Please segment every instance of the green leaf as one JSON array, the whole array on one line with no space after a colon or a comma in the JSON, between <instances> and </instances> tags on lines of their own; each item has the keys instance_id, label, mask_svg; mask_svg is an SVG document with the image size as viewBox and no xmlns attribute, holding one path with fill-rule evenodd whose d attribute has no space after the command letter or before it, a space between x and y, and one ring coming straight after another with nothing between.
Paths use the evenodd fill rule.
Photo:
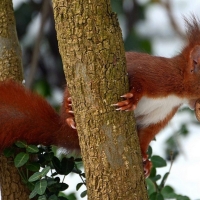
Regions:
<instances>
[{"instance_id":1,"label":"green leaf","mask_svg":"<svg viewBox=\"0 0 200 200\"><path fill-rule=\"evenodd\" d=\"M35 186L35 184L31 182L26 181L28 182L24 184L26 184L26 185L30 191L34 190Z\"/></svg>"},{"instance_id":2,"label":"green leaf","mask_svg":"<svg viewBox=\"0 0 200 200\"><path fill-rule=\"evenodd\" d=\"M190 198L186 196L178 195L176 196L176 200L190 200Z\"/></svg>"},{"instance_id":3,"label":"green leaf","mask_svg":"<svg viewBox=\"0 0 200 200\"><path fill-rule=\"evenodd\" d=\"M71 192L73 193L67 194L66 194L62 192L60 192L59 195L59 200L76 200L77 199L75 193Z\"/></svg>"},{"instance_id":4,"label":"green leaf","mask_svg":"<svg viewBox=\"0 0 200 200\"><path fill-rule=\"evenodd\" d=\"M83 172L81 170L75 167L74 167L72 171L74 173L81 174Z\"/></svg>"},{"instance_id":5,"label":"green leaf","mask_svg":"<svg viewBox=\"0 0 200 200\"><path fill-rule=\"evenodd\" d=\"M60 197L60 195L58 199L61 200L68 200L68 198L64 197ZM70 196L69 198L71 199Z\"/></svg>"},{"instance_id":6,"label":"green leaf","mask_svg":"<svg viewBox=\"0 0 200 200\"><path fill-rule=\"evenodd\" d=\"M174 189L170 186L166 186L162 189L162 193L164 193L168 194L174 192Z\"/></svg>"},{"instance_id":7,"label":"green leaf","mask_svg":"<svg viewBox=\"0 0 200 200\"><path fill-rule=\"evenodd\" d=\"M41 175L43 176L47 176L46 175L50 170L51 169L50 166L45 167L41 172Z\"/></svg>"},{"instance_id":8,"label":"green leaf","mask_svg":"<svg viewBox=\"0 0 200 200\"><path fill-rule=\"evenodd\" d=\"M34 88L34 91L42 96L47 97L47 96L51 96L51 92L50 87L46 80L44 78L43 80L39 80L35 82L34 86L33 90Z\"/></svg>"},{"instance_id":9,"label":"green leaf","mask_svg":"<svg viewBox=\"0 0 200 200\"><path fill-rule=\"evenodd\" d=\"M44 159L47 161L51 161L53 159L54 155L54 153L52 152L48 153L45 153L44 155Z\"/></svg>"},{"instance_id":10,"label":"green leaf","mask_svg":"<svg viewBox=\"0 0 200 200\"><path fill-rule=\"evenodd\" d=\"M29 182L33 182L42 178L41 172L37 172L35 173L31 176L30 176L28 180Z\"/></svg>"},{"instance_id":11,"label":"green leaf","mask_svg":"<svg viewBox=\"0 0 200 200\"><path fill-rule=\"evenodd\" d=\"M26 162L27 164L27 162L29 159L29 154L22 152L18 154L17 155L14 160L15 167L18 167L16 168L23 166Z\"/></svg>"},{"instance_id":12,"label":"green leaf","mask_svg":"<svg viewBox=\"0 0 200 200\"><path fill-rule=\"evenodd\" d=\"M56 157L54 156L52 160L53 167L54 167L57 173L59 173L61 170L61 164L60 160Z\"/></svg>"},{"instance_id":13,"label":"green leaf","mask_svg":"<svg viewBox=\"0 0 200 200\"><path fill-rule=\"evenodd\" d=\"M34 172L38 172L40 168L40 167L39 163L27 163L26 166L27 169Z\"/></svg>"},{"instance_id":14,"label":"green leaf","mask_svg":"<svg viewBox=\"0 0 200 200\"><path fill-rule=\"evenodd\" d=\"M164 200L164 198L162 194L160 192L158 195L157 193L156 200Z\"/></svg>"},{"instance_id":15,"label":"green leaf","mask_svg":"<svg viewBox=\"0 0 200 200\"><path fill-rule=\"evenodd\" d=\"M53 184L49 186L48 185L48 190L53 193L58 193L58 192L66 190L69 186L68 184L64 183L57 183Z\"/></svg>"},{"instance_id":16,"label":"green leaf","mask_svg":"<svg viewBox=\"0 0 200 200\"><path fill-rule=\"evenodd\" d=\"M23 141L19 141L15 142L15 145L20 148L26 148L27 147L27 143Z\"/></svg>"},{"instance_id":17,"label":"green leaf","mask_svg":"<svg viewBox=\"0 0 200 200\"><path fill-rule=\"evenodd\" d=\"M166 187L162 188L161 192L163 196L167 199L176 199L177 195L174 193L174 189L173 188L169 186L164 186Z\"/></svg>"},{"instance_id":18,"label":"green leaf","mask_svg":"<svg viewBox=\"0 0 200 200\"><path fill-rule=\"evenodd\" d=\"M76 186L76 191L78 191L83 184L84 186L84 183L78 183Z\"/></svg>"},{"instance_id":19,"label":"green leaf","mask_svg":"<svg viewBox=\"0 0 200 200\"><path fill-rule=\"evenodd\" d=\"M79 195L82 197L82 198L86 196L87 194L87 190L86 190L84 191Z\"/></svg>"},{"instance_id":20,"label":"green leaf","mask_svg":"<svg viewBox=\"0 0 200 200\"><path fill-rule=\"evenodd\" d=\"M37 195L37 191L35 189L30 193L29 198L30 199L36 196Z\"/></svg>"},{"instance_id":21,"label":"green leaf","mask_svg":"<svg viewBox=\"0 0 200 200\"><path fill-rule=\"evenodd\" d=\"M49 200L59 200L59 198L54 194L55 195L51 195L48 199Z\"/></svg>"},{"instance_id":22,"label":"green leaf","mask_svg":"<svg viewBox=\"0 0 200 200\"><path fill-rule=\"evenodd\" d=\"M52 160L53 165L57 173L63 175L68 175L73 170L75 165L74 160L64 157L61 161L56 157L54 156Z\"/></svg>"},{"instance_id":23,"label":"green leaf","mask_svg":"<svg viewBox=\"0 0 200 200\"><path fill-rule=\"evenodd\" d=\"M60 183L58 184L59 186L59 191L63 191L65 190L70 186L68 184L64 183Z\"/></svg>"},{"instance_id":24,"label":"green leaf","mask_svg":"<svg viewBox=\"0 0 200 200\"><path fill-rule=\"evenodd\" d=\"M59 193L59 191L58 184L53 184L49 186L48 185L48 190L51 194L55 194Z\"/></svg>"},{"instance_id":25,"label":"green leaf","mask_svg":"<svg viewBox=\"0 0 200 200\"><path fill-rule=\"evenodd\" d=\"M56 181L52 179L50 181L48 178L47 183L48 187L54 185L58 183Z\"/></svg>"},{"instance_id":26,"label":"green leaf","mask_svg":"<svg viewBox=\"0 0 200 200\"><path fill-rule=\"evenodd\" d=\"M152 167L151 170L149 178L154 177L155 177L157 172L155 167Z\"/></svg>"},{"instance_id":27,"label":"green leaf","mask_svg":"<svg viewBox=\"0 0 200 200\"><path fill-rule=\"evenodd\" d=\"M155 182L161 179L161 175L157 174L159 175L154 176L156 177L151 177L151 179L154 183Z\"/></svg>"},{"instance_id":28,"label":"green leaf","mask_svg":"<svg viewBox=\"0 0 200 200\"><path fill-rule=\"evenodd\" d=\"M39 152L39 150L37 146L33 145L28 145L26 148L27 152L31 153L35 153Z\"/></svg>"},{"instance_id":29,"label":"green leaf","mask_svg":"<svg viewBox=\"0 0 200 200\"><path fill-rule=\"evenodd\" d=\"M150 195L150 200L164 200L164 198L162 194L155 192L154 193Z\"/></svg>"},{"instance_id":30,"label":"green leaf","mask_svg":"<svg viewBox=\"0 0 200 200\"><path fill-rule=\"evenodd\" d=\"M8 158L9 157L13 156L14 154L14 148L12 147L7 147L9 148L5 148L3 152L4 156Z\"/></svg>"},{"instance_id":31,"label":"green leaf","mask_svg":"<svg viewBox=\"0 0 200 200\"><path fill-rule=\"evenodd\" d=\"M156 192L156 184L149 178L147 178L146 181L147 186L148 190L149 197L152 193Z\"/></svg>"},{"instance_id":32,"label":"green leaf","mask_svg":"<svg viewBox=\"0 0 200 200\"><path fill-rule=\"evenodd\" d=\"M39 195L43 195L47 187L47 181L43 179L43 180L38 181L35 186L35 189Z\"/></svg>"},{"instance_id":33,"label":"green leaf","mask_svg":"<svg viewBox=\"0 0 200 200\"><path fill-rule=\"evenodd\" d=\"M153 151L151 146L148 147L147 155L148 153L148 158L151 158L152 154Z\"/></svg>"},{"instance_id":34,"label":"green leaf","mask_svg":"<svg viewBox=\"0 0 200 200\"><path fill-rule=\"evenodd\" d=\"M184 124L182 124L180 131L181 134L185 136L187 136L189 132L187 126Z\"/></svg>"},{"instance_id":35,"label":"green leaf","mask_svg":"<svg viewBox=\"0 0 200 200\"><path fill-rule=\"evenodd\" d=\"M156 198L157 192L153 192L155 193L152 193L149 197L150 200L155 200Z\"/></svg>"},{"instance_id":36,"label":"green leaf","mask_svg":"<svg viewBox=\"0 0 200 200\"><path fill-rule=\"evenodd\" d=\"M166 175L164 175L159 187L160 187L161 190L164 186L167 178L168 178L169 174L169 173L168 171L167 173L164 174Z\"/></svg>"},{"instance_id":37,"label":"green leaf","mask_svg":"<svg viewBox=\"0 0 200 200\"><path fill-rule=\"evenodd\" d=\"M71 172L72 172L73 169L75 164L74 161L68 158L64 157L61 161L61 171L62 173L60 174L67 175Z\"/></svg>"},{"instance_id":38,"label":"green leaf","mask_svg":"<svg viewBox=\"0 0 200 200\"><path fill-rule=\"evenodd\" d=\"M59 177L55 177L54 179L58 184L60 182L60 178Z\"/></svg>"},{"instance_id":39,"label":"green leaf","mask_svg":"<svg viewBox=\"0 0 200 200\"><path fill-rule=\"evenodd\" d=\"M47 200L46 196L44 195L40 196L39 196L38 200Z\"/></svg>"},{"instance_id":40,"label":"green leaf","mask_svg":"<svg viewBox=\"0 0 200 200\"><path fill-rule=\"evenodd\" d=\"M157 168L164 167L168 164L166 162L162 157L158 156L155 156L155 155L151 157L151 161L153 164L153 166Z\"/></svg>"}]
</instances>

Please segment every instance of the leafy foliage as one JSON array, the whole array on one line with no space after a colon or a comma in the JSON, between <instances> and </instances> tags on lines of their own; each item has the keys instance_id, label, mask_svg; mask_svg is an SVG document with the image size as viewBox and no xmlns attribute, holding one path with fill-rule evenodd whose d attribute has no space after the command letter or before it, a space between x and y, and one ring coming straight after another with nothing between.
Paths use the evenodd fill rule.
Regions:
<instances>
[{"instance_id":1,"label":"leafy foliage","mask_svg":"<svg viewBox=\"0 0 200 200\"><path fill-rule=\"evenodd\" d=\"M162 175L157 174L157 168L166 167L167 165L166 161L161 157L156 155L152 155L152 149L153 148L149 147L148 153L153 165L149 178L146 179L146 182L148 190L149 199L152 200L163 200L167 199L186 200L190 200L190 198L189 197L177 194L171 186L165 184L169 175L170 175L170 172L173 162L172 158L171 160L171 166L169 171L165 173L163 177L160 176Z\"/></svg>"},{"instance_id":2,"label":"leafy foliage","mask_svg":"<svg viewBox=\"0 0 200 200\"><path fill-rule=\"evenodd\" d=\"M78 183L76 188L79 190L81 186L86 185L85 180L85 174L77 167L77 163L83 161L79 158L75 159L72 157L70 158L64 157L61 159L57 158L52 151L52 147L48 147L40 146L38 147L34 145L29 145L25 142L17 141L13 147L8 148L4 150L4 155L7 157L11 157L14 159L14 163L18 170L21 176L22 180L27 186L31 192L29 196L30 199L35 197L39 200L69 200L75 198L69 198L60 192L68 189L68 184L64 183L64 180L67 175L72 172L78 174L80 177L82 182ZM81 197L86 196L87 192L86 190L81 193ZM62 181L61 180L61 175L63 176Z\"/></svg>"},{"instance_id":3,"label":"leafy foliage","mask_svg":"<svg viewBox=\"0 0 200 200\"><path fill-rule=\"evenodd\" d=\"M71 172L75 173L79 175L82 181L76 185L77 192L82 186L86 186L85 178L85 174L77 167L77 163L81 162L83 159L79 158L74 159L73 157L70 158L64 157L60 159L54 155L51 147L37 146L33 145L29 145L25 142L17 141L13 147L8 148L4 150L4 155L7 157L13 157L15 166L17 167L23 181L29 189L31 191L29 197L31 199L35 197L39 200L76 200L74 193L69 196L64 195L62 192L68 189L69 185L64 182L65 176L69 175ZM157 174L157 168L166 167L167 165L165 160L161 157L153 154L151 146L149 147L148 154L153 166L151 172L150 176L146 180L149 198L151 200L163 200L167 199L186 200L190 200L190 198L176 193L172 187L166 184L167 179L170 174L170 170L165 173L163 177L159 174ZM84 198L87 194L87 190L84 190L80 196ZM173 162L171 158L171 169ZM61 175L63 176L62 181L61 180Z\"/></svg>"}]
</instances>

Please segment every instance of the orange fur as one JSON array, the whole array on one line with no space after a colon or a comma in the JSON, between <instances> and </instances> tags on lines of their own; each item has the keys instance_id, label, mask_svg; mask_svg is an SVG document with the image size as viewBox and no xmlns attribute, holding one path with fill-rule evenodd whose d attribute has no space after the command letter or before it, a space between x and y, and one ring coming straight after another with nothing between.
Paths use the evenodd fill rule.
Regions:
<instances>
[{"instance_id":1,"label":"orange fur","mask_svg":"<svg viewBox=\"0 0 200 200\"><path fill-rule=\"evenodd\" d=\"M70 150L79 150L78 138L76 130L69 127L66 122L67 115L64 111L64 107L61 112L66 114L59 116L54 110L42 97L27 90L21 85L13 81L9 80L10 81L1 82L0 85L0 149L1 150L13 144L17 140L24 140L31 144L55 145L63 147Z\"/></svg>"}]
</instances>

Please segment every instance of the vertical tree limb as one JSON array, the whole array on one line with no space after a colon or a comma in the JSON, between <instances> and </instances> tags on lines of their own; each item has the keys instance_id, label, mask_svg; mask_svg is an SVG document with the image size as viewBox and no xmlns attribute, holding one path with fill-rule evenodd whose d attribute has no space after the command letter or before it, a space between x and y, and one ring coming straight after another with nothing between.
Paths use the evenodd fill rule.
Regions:
<instances>
[{"instance_id":1,"label":"vertical tree limb","mask_svg":"<svg viewBox=\"0 0 200 200\"><path fill-rule=\"evenodd\" d=\"M23 78L22 73L22 62L21 51L17 36L13 9L12 0L1 0L0 3L0 47L1 45L0 52L0 81L10 78L14 79L21 82ZM1 197L2 200L28 200L29 192L21 181L19 174L11 159L8 159L1 155L0 158L0 175Z\"/></svg>"},{"instance_id":2,"label":"vertical tree limb","mask_svg":"<svg viewBox=\"0 0 200 200\"><path fill-rule=\"evenodd\" d=\"M118 112L110 105L118 101L120 96L125 93L128 89L126 73L124 50L121 33L115 14L112 13L109 1L105 0L94 1L86 0L54 0L53 5L59 48L62 58L69 89L71 93L79 137L86 175L88 192L88 199L94 200L95 199L131 199L141 199L143 200L148 199L145 184L140 149L137 135L134 129L135 128L132 113Z\"/></svg>"}]
</instances>

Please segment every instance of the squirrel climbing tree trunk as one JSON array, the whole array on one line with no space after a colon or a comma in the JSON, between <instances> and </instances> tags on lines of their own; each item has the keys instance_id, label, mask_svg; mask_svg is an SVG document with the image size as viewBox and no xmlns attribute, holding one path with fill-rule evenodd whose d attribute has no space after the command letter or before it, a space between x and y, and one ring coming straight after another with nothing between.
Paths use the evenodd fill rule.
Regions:
<instances>
[{"instance_id":1,"label":"squirrel climbing tree trunk","mask_svg":"<svg viewBox=\"0 0 200 200\"><path fill-rule=\"evenodd\" d=\"M109 1L105 0L94 1L86 0L53 0L54 15L60 52L61 54L69 90L71 94L79 138L86 175L89 200L98 199L131 199L148 199L145 184L140 149L136 132L134 127L133 114L125 112L118 112L110 105L119 101L120 96L128 91L126 71L125 55L120 28L116 16L111 10Z\"/></svg>"}]
</instances>

